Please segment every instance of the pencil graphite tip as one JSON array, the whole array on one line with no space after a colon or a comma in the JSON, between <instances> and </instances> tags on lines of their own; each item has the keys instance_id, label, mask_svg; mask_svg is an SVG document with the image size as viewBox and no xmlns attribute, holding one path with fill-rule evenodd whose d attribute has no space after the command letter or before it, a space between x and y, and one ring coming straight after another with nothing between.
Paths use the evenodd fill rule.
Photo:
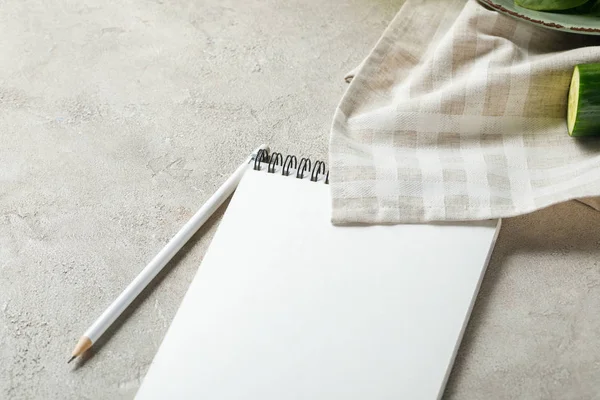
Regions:
<instances>
[{"instance_id":1,"label":"pencil graphite tip","mask_svg":"<svg viewBox=\"0 0 600 400\"><path fill-rule=\"evenodd\" d=\"M68 360L67 364L71 363L77 356L75 355L73 356Z\"/></svg>"}]
</instances>

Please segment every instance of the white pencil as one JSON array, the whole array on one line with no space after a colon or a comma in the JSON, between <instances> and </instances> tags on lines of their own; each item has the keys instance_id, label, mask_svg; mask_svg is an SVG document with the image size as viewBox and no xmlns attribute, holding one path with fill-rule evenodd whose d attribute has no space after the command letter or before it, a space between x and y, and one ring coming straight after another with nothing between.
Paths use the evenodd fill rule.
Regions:
<instances>
[{"instance_id":1,"label":"white pencil","mask_svg":"<svg viewBox=\"0 0 600 400\"><path fill-rule=\"evenodd\" d=\"M235 190L248 166L249 162L256 157L259 150L269 148L264 145L255 150L251 155L224 183L150 262L88 329L84 333L75 347L68 363L88 350L151 281L184 245Z\"/></svg>"}]
</instances>

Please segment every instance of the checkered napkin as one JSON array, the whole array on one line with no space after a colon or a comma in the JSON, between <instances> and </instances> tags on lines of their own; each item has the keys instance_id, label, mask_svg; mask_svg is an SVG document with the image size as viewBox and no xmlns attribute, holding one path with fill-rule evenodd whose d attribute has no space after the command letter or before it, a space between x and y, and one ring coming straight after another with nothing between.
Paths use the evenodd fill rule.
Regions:
<instances>
[{"instance_id":1,"label":"checkered napkin","mask_svg":"<svg viewBox=\"0 0 600 400\"><path fill-rule=\"evenodd\" d=\"M600 62L600 38L552 31L510 18L485 8L474 0L408 0L387 29L371 53L359 67L336 111L333 123L330 144L332 219L334 223L387 223L485 219L518 215L571 199L600 195L600 138L583 140L568 137L566 125L567 95L574 64Z\"/></svg>"}]
</instances>

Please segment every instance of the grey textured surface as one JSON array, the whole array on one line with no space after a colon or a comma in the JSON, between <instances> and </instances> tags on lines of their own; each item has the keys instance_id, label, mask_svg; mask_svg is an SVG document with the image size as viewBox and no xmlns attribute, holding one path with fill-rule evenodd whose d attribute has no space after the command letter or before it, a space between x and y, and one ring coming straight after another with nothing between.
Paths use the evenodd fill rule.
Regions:
<instances>
[{"instance_id":1,"label":"grey textured surface","mask_svg":"<svg viewBox=\"0 0 600 400\"><path fill-rule=\"evenodd\" d=\"M215 230L218 214L197 236L169 268L82 362L72 366L65 363L77 338L251 150L262 141L283 152L326 158L330 117L346 86L342 77L362 60L398 9L402 1L216 1L75 1L5 0L0 3L0 281L0 398L105 399L133 397L197 268ZM523 217L506 220L446 392L446 398L461 399L486 398L597 398L600 391L600 250L599 215L582 204L568 203Z\"/></svg>"}]
</instances>

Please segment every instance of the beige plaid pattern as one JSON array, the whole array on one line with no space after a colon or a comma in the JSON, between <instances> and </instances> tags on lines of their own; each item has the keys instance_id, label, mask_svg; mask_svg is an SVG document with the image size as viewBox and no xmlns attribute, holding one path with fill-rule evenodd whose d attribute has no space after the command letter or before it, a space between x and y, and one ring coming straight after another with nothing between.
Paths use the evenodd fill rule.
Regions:
<instances>
[{"instance_id":1,"label":"beige plaid pattern","mask_svg":"<svg viewBox=\"0 0 600 400\"><path fill-rule=\"evenodd\" d=\"M600 139L577 140L569 137L566 128L566 107L568 90L574 64L600 62L600 38L551 31L512 19L485 8L473 0L408 0L354 76L335 114L330 143L332 218L334 223L385 223L489 219L518 215L574 198L600 195Z\"/></svg>"}]
</instances>

